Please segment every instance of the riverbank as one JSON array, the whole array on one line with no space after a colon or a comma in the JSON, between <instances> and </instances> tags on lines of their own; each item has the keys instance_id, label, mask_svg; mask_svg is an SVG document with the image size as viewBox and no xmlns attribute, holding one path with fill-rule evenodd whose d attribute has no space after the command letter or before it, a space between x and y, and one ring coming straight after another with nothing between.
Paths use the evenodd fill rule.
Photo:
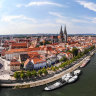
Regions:
<instances>
[{"instance_id":1,"label":"riverbank","mask_svg":"<svg viewBox=\"0 0 96 96\"><path fill-rule=\"evenodd\" d=\"M78 68L78 67L82 65L82 64L85 60L85 59L89 58L89 55L91 57L94 53L96 51L91 52L87 57L86 57L81 61L78 63L74 65L70 68L58 74L56 74L52 77L46 79L35 81L25 82L21 83L7 84L2 84L0 85L4 87L8 87L21 88L26 88L38 86L46 84L54 81L59 79L60 78L65 74L73 71Z\"/></svg>"}]
</instances>

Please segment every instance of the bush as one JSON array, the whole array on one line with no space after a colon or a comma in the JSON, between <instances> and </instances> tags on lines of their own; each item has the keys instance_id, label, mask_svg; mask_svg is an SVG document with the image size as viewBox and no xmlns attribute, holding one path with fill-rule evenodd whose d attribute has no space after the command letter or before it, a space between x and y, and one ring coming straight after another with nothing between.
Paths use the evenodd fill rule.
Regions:
<instances>
[{"instance_id":1,"label":"bush","mask_svg":"<svg viewBox=\"0 0 96 96\"><path fill-rule=\"evenodd\" d=\"M19 72L15 72L13 76L17 79L21 78L20 77L20 76Z\"/></svg>"},{"instance_id":2,"label":"bush","mask_svg":"<svg viewBox=\"0 0 96 96\"><path fill-rule=\"evenodd\" d=\"M31 73L31 75L36 76L37 76L37 73L34 69Z\"/></svg>"},{"instance_id":3,"label":"bush","mask_svg":"<svg viewBox=\"0 0 96 96\"><path fill-rule=\"evenodd\" d=\"M20 74L20 78L23 79L24 79L25 75L24 72L21 72Z\"/></svg>"},{"instance_id":4,"label":"bush","mask_svg":"<svg viewBox=\"0 0 96 96\"><path fill-rule=\"evenodd\" d=\"M26 72L26 75L29 79L32 75L31 72L29 70Z\"/></svg>"},{"instance_id":5,"label":"bush","mask_svg":"<svg viewBox=\"0 0 96 96\"><path fill-rule=\"evenodd\" d=\"M48 72L44 67L42 70L42 74L43 72L46 76L48 73Z\"/></svg>"},{"instance_id":6,"label":"bush","mask_svg":"<svg viewBox=\"0 0 96 96\"><path fill-rule=\"evenodd\" d=\"M42 75L43 71L42 73L42 70L38 70L38 75Z\"/></svg>"}]
</instances>

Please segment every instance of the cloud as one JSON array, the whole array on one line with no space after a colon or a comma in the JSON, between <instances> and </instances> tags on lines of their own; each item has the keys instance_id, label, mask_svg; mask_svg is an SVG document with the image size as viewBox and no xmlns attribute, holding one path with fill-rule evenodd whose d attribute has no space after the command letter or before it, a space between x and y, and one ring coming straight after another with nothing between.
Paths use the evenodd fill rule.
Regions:
<instances>
[{"instance_id":1,"label":"cloud","mask_svg":"<svg viewBox=\"0 0 96 96\"><path fill-rule=\"evenodd\" d=\"M63 5L57 3L44 1L45 2L41 1L37 1L39 2L31 2L27 4L23 5L25 4L20 4L16 5L16 7L20 7L24 6L24 7L37 6L50 5L59 7L63 7Z\"/></svg>"},{"instance_id":2,"label":"cloud","mask_svg":"<svg viewBox=\"0 0 96 96\"><path fill-rule=\"evenodd\" d=\"M21 7L25 5L21 4L17 4L16 7L20 8Z\"/></svg>"},{"instance_id":3,"label":"cloud","mask_svg":"<svg viewBox=\"0 0 96 96\"><path fill-rule=\"evenodd\" d=\"M60 18L61 18L65 17L60 14L61 13L55 12L49 12L49 14Z\"/></svg>"},{"instance_id":4,"label":"cloud","mask_svg":"<svg viewBox=\"0 0 96 96\"><path fill-rule=\"evenodd\" d=\"M86 20L82 19L83 20L79 19L73 19L70 21L77 23L90 23Z\"/></svg>"},{"instance_id":5,"label":"cloud","mask_svg":"<svg viewBox=\"0 0 96 96\"><path fill-rule=\"evenodd\" d=\"M51 22L45 23L47 22L43 23L38 23L34 24L22 21L23 22L13 22L6 25L5 23L5 27L4 25L0 30L0 34L35 34L42 33L46 34L47 33L51 33L51 34L57 31L59 25L56 24Z\"/></svg>"},{"instance_id":6,"label":"cloud","mask_svg":"<svg viewBox=\"0 0 96 96\"><path fill-rule=\"evenodd\" d=\"M89 19L91 23L96 23L96 17L87 17L88 21Z\"/></svg>"},{"instance_id":7,"label":"cloud","mask_svg":"<svg viewBox=\"0 0 96 96\"><path fill-rule=\"evenodd\" d=\"M18 20L18 19L31 21L34 23L38 22L33 18L30 18L23 15L19 15L17 16L2 16L1 21L4 22L12 22L14 20Z\"/></svg>"},{"instance_id":8,"label":"cloud","mask_svg":"<svg viewBox=\"0 0 96 96\"><path fill-rule=\"evenodd\" d=\"M84 16L83 18L91 24L92 24L96 23L96 17L94 17Z\"/></svg>"},{"instance_id":9,"label":"cloud","mask_svg":"<svg viewBox=\"0 0 96 96\"><path fill-rule=\"evenodd\" d=\"M88 9L96 12L96 3L84 1L77 0L79 1L75 1L78 2L81 6L82 4L85 8L89 8Z\"/></svg>"}]
</instances>

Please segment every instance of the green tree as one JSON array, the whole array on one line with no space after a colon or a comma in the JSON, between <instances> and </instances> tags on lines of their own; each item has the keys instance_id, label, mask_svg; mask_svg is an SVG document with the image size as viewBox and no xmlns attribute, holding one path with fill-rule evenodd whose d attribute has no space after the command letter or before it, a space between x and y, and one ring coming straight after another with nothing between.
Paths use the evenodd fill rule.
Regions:
<instances>
[{"instance_id":1,"label":"green tree","mask_svg":"<svg viewBox=\"0 0 96 96\"><path fill-rule=\"evenodd\" d=\"M62 62L64 62L68 60L64 55L59 61Z\"/></svg>"},{"instance_id":2,"label":"green tree","mask_svg":"<svg viewBox=\"0 0 96 96\"><path fill-rule=\"evenodd\" d=\"M37 72L34 70L30 73L34 76L37 76Z\"/></svg>"},{"instance_id":3,"label":"green tree","mask_svg":"<svg viewBox=\"0 0 96 96\"><path fill-rule=\"evenodd\" d=\"M72 51L72 53L74 57L78 55L78 49L77 48L73 48Z\"/></svg>"},{"instance_id":4,"label":"green tree","mask_svg":"<svg viewBox=\"0 0 96 96\"><path fill-rule=\"evenodd\" d=\"M38 75L40 75L41 76L43 72L41 71L43 70L38 70Z\"/></svg>"},{"instance_id":5,"label":"green tree","mask_svg":"<svg viewBox=\"0 0 96 96\"><path fill-rule=\"evenodd\" d=\"M84 54L87 54L89 52L88 49L85 49L84 52Z\"/></svg>"},{"instance_id":6,"label":"green tree","mask_svg":"<svg viewBox=\"0 0 96 96\"><path fill-rule=\"evenodd\" d=\"M43 72L46 76L48 73L48 72L44 67L42 70L42 74Z\"/></svg>"},{"instance_id":7,"label":"green tree","mask_svg":"<svg viewBox=\"0 0 96 96\"><path fill-rule=\"evenodd\" d=\"M23 79L24 79L25 75L24 72L21 72L20 74L20 78Z\"/></svg>"},{"instance_id":8,"label":"green tree","mask_svg":"<svg viewBox=\"0 0 96 96\"><path fill-rule=\"evenodd\" d=\"M14 75L15 78L18 79L19 79L20 75L19 72L15 72Z\"/></svg>"},{"instance_id":9,"label":"green tree","mask_svg":"<svg viewBox=\"0 0 96 96\"><path fill-rule=\"evenodd\" d=\"M32 76L30 71L29 70L26 72L26 76L29 78Z\"/></svg>"},{"instance_id":10,"label":"green tree","mask_svg":"<svg viewBox=\"0 0 96 96\"><path fill-rule=\"evenodd\" d=\"M51 70L54 71L56 71L56 68L53 66L51 66Z\"/></svg>"}]
</instances>

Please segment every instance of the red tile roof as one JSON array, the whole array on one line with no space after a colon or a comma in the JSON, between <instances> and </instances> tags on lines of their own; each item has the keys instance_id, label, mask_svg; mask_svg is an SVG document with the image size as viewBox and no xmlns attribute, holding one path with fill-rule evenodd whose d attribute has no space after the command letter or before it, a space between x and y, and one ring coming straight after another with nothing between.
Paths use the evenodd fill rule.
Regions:
<instances>
[{"instance_id":1,"label":"red tile roof","mask_svg":"<svg viewBox=\"0 0 96 96\"><path fill-rule=\"evenodd\" d=\"M26 47L27 49L27 43L12 43L11 47L13 48L22 47Z\"/></svg>"},{"instance_id":2,"label":"red tile roof","mask_svg":"<svg viewBox=\"0 0 96 96\"><path fill-rule=\"evenodd\" d=\"M15 53L24 52L35 51L40 50L39 46L38 48L25 48L15 49L11 49L7 51L6 50L6 54L10 54Z\"/></svg>"},{"instance_id":3,"label":"red tile roof","mask_svg":"<svg viewBox=\"0 0 96 96\"><path fill-rule=\"evenodd\" d=\"M31 59L27 59L24 64L24 66L26 66L30 60Z\"/></svg>"},{"instance_id":4,"label":"red tile roof","mask_svg":"<svg viewBox=\"0 0 96 96\"><path fill-rule=\"evenodd\" d=\"M11 61L10 66L20 66L20 62L16 61L12 62Z\"/></svg>"},{"instance_id":5,"label":"red tile roof","mask_svg":"<svg viewBox=\"0 0 96 96\"><path fill-rule=\"evenodd\" d=\"M40 58L34 58L36 59L32 59L34 63L35 64L44 62L46 61Z\"/></svg>"}]
</instances>

